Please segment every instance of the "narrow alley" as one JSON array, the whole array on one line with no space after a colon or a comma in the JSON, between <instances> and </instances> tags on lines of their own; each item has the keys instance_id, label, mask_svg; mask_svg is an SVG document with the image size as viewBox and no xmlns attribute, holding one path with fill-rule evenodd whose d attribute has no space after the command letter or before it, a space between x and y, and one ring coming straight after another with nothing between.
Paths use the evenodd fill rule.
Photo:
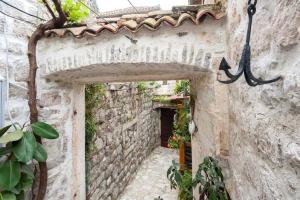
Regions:
<instances>
[{"instance_id":1,"label":"narrow alley","mask_svg":"<svg viewBox=\"0 0 300 200\"><path fill-rule=\"evenodd\" d=\"M178 153L174 150L161 147L157 147L152 153L142 164L139 169L135 177L127 187L124 192L120 197L120 200L153 200L159 197L164 200L177 200L177 190L170 190L170 183L167 178L167 171L173 159L174 160L178 160Z\"/></svg>"}]
</instances>

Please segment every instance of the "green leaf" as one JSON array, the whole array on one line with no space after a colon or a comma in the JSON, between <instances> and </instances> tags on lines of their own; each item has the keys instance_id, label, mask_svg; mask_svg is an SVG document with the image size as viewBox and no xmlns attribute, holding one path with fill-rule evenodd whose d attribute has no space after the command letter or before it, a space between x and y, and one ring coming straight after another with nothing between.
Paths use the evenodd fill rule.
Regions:
<instances>
[{"instance_id":1,"label":"green leaf","mask_svg":"<svg viewBox=\"0 0 300 200\"><path fill-rule=\"evenodd\" d=\"M57 139L59 136L58 132L51 126L50 125L43 122L36 122L31 125L33 132L37 135L43 138L50 139Z\"/></svg>"},{"instance_id":2,"label":"green leaf","mask_svg":"<svg viewBox=\"0 0 300 200\"><path fill-rule=\"evenodd\" d=\"M16 198L15 194L8 192L4 192L2 195L3 200L16 200Z\"/></svg>"},{"instance_id":3,"label":"green leaf","mask_svg":"<svg viewBox=\"0 0 300 200\"><path fill-rule=\"evenodd\" d=\"M8 160L0 166L0 188L4 189L5 190L10 190L16 186L19 182L21 177L20 169L20 165L18 162L10 160Z\"/></svg>"},{"instance_id":4,"label":"green leaf","mask_svg":"<svg viewBox=\"0 0 300 200\"><path fill-rule=\"evenodd\" d=\"M180 174L181 173L175 172L175 180L179 186L181 184L182 178Z\"/></svg>"},{"instance_id":5,"label":"green leaf","mask_svg":"<svg viewBox=\"0 0 300 200\"><path fill-rule=\"evenodd\" d=\"M34 156L34 159L38 161L39 162L45 162L47 159L48 158L47 153L43 146L44 145L42 145L38 143L37 146Z\"/></svg>"},{"instance_id":6,"label":"green leaf","mask_svg":"<svg viewBox=\"0 0 300 200\"><path fill-rule=\"evenodd\" d=\"M13 125L9 125L5 127L0 129L0 137L9 130L9 128Z\"/></svg>"},{"instance_id":7,"label":"green leaf","mask_svg":"<svg viewBox=\"0 0 300 200\"><path fill-rule=\"evenodd\" d=\"M23 136L23 132L22 131L18 129L19 130L14 131L16 132L6 134L6 135L0 137L0 144L5 144L11 142L20 140Z\"/></svg>"},{"instance_id":8,"label":"green leaf","mask_svg":"<svg viewBox=\"0 0 300 200\"><path fill-rule=\"evenodd\" d=\"M27 163L33 159L33 156L36 150L37 144L37 143L33 134L29 132L25 132L23 137L22 140L18 141L18 143L14 146L13 147L13 152L18 161L25 163Z\"/></svg>"}]
</instances>

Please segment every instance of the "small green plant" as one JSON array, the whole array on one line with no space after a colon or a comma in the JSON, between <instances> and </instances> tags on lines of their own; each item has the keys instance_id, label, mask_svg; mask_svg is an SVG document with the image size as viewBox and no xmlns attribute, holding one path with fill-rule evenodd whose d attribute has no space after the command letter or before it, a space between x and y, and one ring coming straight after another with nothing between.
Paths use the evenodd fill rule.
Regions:
<instances>
[{"instance_id":1,"label":"small green plant","mask_svg":"<svg viewBox=\"0 0 300 200\"><path fill-rule=\"evenodd\" d=\"M139 93L144 93L146 90L146 86L145 82L138 82L137 84L137 88Z\"/></svg>"},{"instance_id":2,"label":"small green plant","mask_svg":"<svg viewBox=\"0 0 300 200\"><path fill-rule=\"evenodd\" d=\"M47 158L47 153L43 145L37 142L36 138L39 137L49 139L57 139L59 136L58 132L51 126L49 124L42 122L37 122L32 124L26 128L16 124L10 125L0 129L0 144L5 145L4 147L0 147L0 200L24 200L25 192L31 188L34 180L34 175L30 167L33 160L40 162L46 162Z\"/></svg>"},{"instance_id":3,"label":"small green plant","mask_svg":"<svg viewBox=\"0 0 300 200\"><path fill-rule=\"evenodd\" d=\"M198 200L206 200L204 199L213 200L230 200L230 197L225 187L224 178L223 176L221 167L219 167L218 162L218 161L211 157L205 157L204 160L199 166L198 170L194 179L193 180L193 187L198 187L200 196Z\"/></svg>"},{"instance_id":4,"label":"small green plant","mask_svg":"<svg viewBox=\"0 0 300 200\"><path fill-rule=\"evenodd\" d=\"M179 169L179 164L177 163L173 160L171 165L167 172L167 177L170 182L171 188L172 189L177 189L179 190L179 194L178 196L180 200L193 200L193 187L192 174L190 171L186 170L183 172L182 173Z\"/></svg>"},{"instance_id":5,"label":"small green plant","mask_svg":"<svg viewBox=\"0 0 300 200\"><path fill-rule=\"evenodd\" d=\"M177 94L184 94L182 95L188 96L190 93L190 81L188 80L180 80L182 81L177 81L175 87L174 91L176 95Z\"/></svg>"}]
</instances>

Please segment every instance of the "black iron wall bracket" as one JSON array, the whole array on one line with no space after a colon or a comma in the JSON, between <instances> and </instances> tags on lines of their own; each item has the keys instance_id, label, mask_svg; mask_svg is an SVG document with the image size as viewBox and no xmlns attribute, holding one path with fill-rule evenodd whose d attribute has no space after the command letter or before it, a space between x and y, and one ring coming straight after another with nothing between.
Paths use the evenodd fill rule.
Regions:
<instances>
[{"instance_id":1,"label":"black iron wall bracket","mask_svg":"<svg viewBox=\"0 0 300 200\"><path fill-rule=\"evenodd\" d=\"M257 0L254 0L254 3L252 3L252 0L248 0L248 11L249 21L246 39L246 43L244 47L239 65L238 70L236 74L232 74L229 70L231 68L225 59L224 57L222 60L219 69L224 71L229 80L219 80L219 78L218 77L218 81L225 84L230 84L234 82L239 79L240 76L244 73L245 78L248 85L253 87L278 81L279 80L283 78L280 76L274 79L268 80L262 80L261 78L257 78L252 74L251 67L251 54L250 41L252 25L252 21L253 17L256 12L256 8Z\"/></svg>"}]
</instances>

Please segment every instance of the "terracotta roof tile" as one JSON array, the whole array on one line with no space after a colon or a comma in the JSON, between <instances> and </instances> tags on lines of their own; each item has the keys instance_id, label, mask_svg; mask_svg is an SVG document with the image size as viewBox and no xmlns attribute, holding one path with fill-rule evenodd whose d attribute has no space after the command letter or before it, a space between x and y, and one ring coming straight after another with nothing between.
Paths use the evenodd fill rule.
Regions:
<instances>
[{"instance_id":1,"label":"terracotta roof tile","mask_svg":"<svg viewBox=\"0 0 300 200\"><path fill-rule=\"evenodd\" d=\"M167 24L173 27L177 27L181 25L186 21L190 21L197 25L201 23L206 16L211 16L216 20L220 19L225 16L225 14L219 5L212 4L208 5L197 6L197 12L189 11L184 7L185 11L181 11L177 8L172 11L157 11L151 12L147 14L139 14L125 15L120 18L114 18L113 22L107 23L107 21L102 19L98 21L94 24L85 26L68 28L58 29L54 29L46 31L45 34L46 37L56 37L54 36L62 37L66 36L70 34L78 38L86 36L95 36L99 35L102 31L107 30L113 33L118 33L120 30L125 29L133 33L138 32L141 28L145 28L152 31L158 30L162 24ZM195 10L195 7L192 8Z\"/></svg>"}]
</instances>

